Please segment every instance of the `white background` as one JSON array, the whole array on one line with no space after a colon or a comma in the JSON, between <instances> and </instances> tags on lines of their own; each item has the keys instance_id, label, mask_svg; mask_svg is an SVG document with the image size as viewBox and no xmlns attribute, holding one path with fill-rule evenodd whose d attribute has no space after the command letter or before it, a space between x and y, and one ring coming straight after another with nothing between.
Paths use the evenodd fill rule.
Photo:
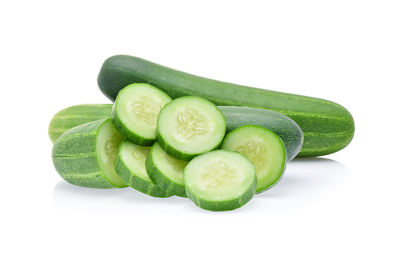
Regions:
<instances>
[{"instance_id":1,"label":"white background","mask_svg":"<svg viewBox=\"0 0 400 267\"><path fill-rule=\"evenodd\" d=\"M399 205L400 201L399 140L400 38L400 15L399 1L196 1L45 1L2 1L0 5L0 79L2 124L1 128L0 245L0 266L252 266L400 266ZM356 123L356 135L351 145L342 151L319 159L296 160L288 165L287 172L281 183L269 191L257 196L244 207L231 212L217 213L203 211L183 198L155 199L129 189L99 190L75 187L64 182L53 169L51 158L51 143L47 134L47 126L54 113L67 106L85 103L109 103L97 88L97 74L103 61L114 54L130 54L194 74L236 83L329 99L344 105L352 112Z\"/></svg>"}]
</instances>

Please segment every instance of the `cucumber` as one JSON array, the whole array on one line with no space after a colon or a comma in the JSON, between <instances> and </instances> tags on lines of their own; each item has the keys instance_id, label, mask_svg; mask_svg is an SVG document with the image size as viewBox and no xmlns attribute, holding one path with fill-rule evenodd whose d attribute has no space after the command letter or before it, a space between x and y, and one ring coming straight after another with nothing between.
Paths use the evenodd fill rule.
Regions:
<instances>
[{"instance_id":1,"label":"cucumber","mask_svg":"<svg viewBox=\"0 0 400 267\"><path fill-rule=\"evenodd\" d=\"M106 118L111 116L112 108L112 104L83 104L79 105L71 106L60 111L54 115L49 125L48 129L48 133L51 140L54 143L57 138L63 133L67 130L76 126L84 124L90 122Z\"/></svg>"},{"instance_id":2,"label":"cucumber","mask_svg":"<svg viewBox=\"0 0 400 267\"><path fill-rule=\"evenodd\" d=\"M284 142L287 155L287 160L289 161L296 157L296 156L302 148L304 136L298 124L288 117L280 113L264 109L244 107L224 106L219 106L226 119L227 125L227 131L230 132L241 126L248 125L258 125L270 130L277 134L282 140Z\"/></svg>"},{"instance_id":3,"label":"cucumber","mask_svg":"<svg viewBox=\"0 0 400 267\"><path fill-rule=\"evenodd\" d=\"M85 187L100 188L125 187L127 186L122 179L117 174L114 169L115 160L117 155L117 150L122 138L115 128L112 123L111 118L108 118L85 124L69 129L58 138L55 142L52 151L52 156L54 165L57 171L63 179L72 184Z\"/></svg>"},{"instance_id":4,"label":"cucumber","mask_svg":"<svg viewBox=\"0 0 400 267\"><path fill-rule=\"evenodd\" d=\"M257 187L256 192L259 193L268 189L277 183L283 175L287 161L285 147L281 139L273 132L262 127L254 125L246 125L238 128L228 134L224 140L221 148L225 150L239 152L246 156L254 165L256 169L257 183Z\"/></svg>"},{"instance_id":5,"label":"cucumber","mask_svg":"<svg viewBox=\"0 0 400 267\"><path fill-rule=\"evenodd\" d=\"M186 96L174 100L169 103L160 111L157 123L157 139L164 150L168 153L179 159L187 161L198 155L215 149L220 145L224 137L226 129L226 123L225 118L221 111L211 102L203 98L195 96Z\"/></svg>"},{"instance_id":6,"label":"cucumber","mask_svg":"<svg viewBox=\"0 0 400 267\"><path fill-rule=\"evenodd\" d=\"M265 109L261 109L245 107L223 106L219 106L226 119L226 124L228 132L244 125L259 125L275 132L282 140L285 144L288 160L289 161L293 159L301 149L303 141L303 134L299 126L290 118L280 113L271 111ZM69 126L74 127L77 122L74 116L78 116L82 118L86 121L90 121L92 113L90 109L91 105L79 105L64 109L65 111L72 110L80 110L80 112L74 112L70 114L67 112L64 113L64 125L66 125L65 131ZM93 105L93 109L98 110L98 113L105 113L104 118L112 116L111 115L112 104L106 104L102 105ZM60 128L59 134L61 134L64 128ZM58 120L56 116L53 119ZM50 125L54 124L50 121ZM84 106L81 109L80 106Z\"/></svg>"},{"instance_id":7,"label":"cucumber","mask_svg":"<svg viewBox=\"0 0 400 267\"><path fill-rule=\"evenodd\" d=\"M154 143L156 136L155 132L158 115L162 107L167 103L171 101L170 97L162 91L148 84L138 83L134 84L130 84L120 91L114 105L113 112L113 122L115 126L121 134L127 140L138 145L147 146L151 145Z\"/></svg>"},{"instance_id":8,"label":"cucumber","mask_svg":"<svg viewBox=\"0 0 400 267\"><path fill-rule=\"evenodd\" d=\"M113 101L120 90L130 83L139 82L149 83L161 89L173 98L189 95L197 95L208 99L218 105L227 106L246 106L267 109L283 113L298 123L304 133L304 145L298 156L303 157L320 156L330 154L340 150L347 146L353 138L354 132L354 122L350 113L343 107L333 102L321 99L279 92L232 84L204 78L175 70L135 57L123 55L119 55L108 58L103 64L98 77L98 84L102 92Z\"/></svg>"},{"instance_id":9,"label":"cucumber","mask_svg":"<svg viewBox=\"0 0 400 267\"><path fill-rule=\"evenodd\" d=\"M229 151L218 150L200 155L189 162L184 171L184 180L187 196L198 206L204 209L215 211L219 211L232 210L241 207L251 199L255 193L257 182L255 168L253 164L244 156L239 153Z\"/></svg>"},{"instance_id":10,"label":"cucumber","mask_svg":"<svg viewBox=\"0 0 400 267\"><path fill-rule=\"evenodd\" d=\"M158 185L164 189L172 194L177 196L186 197L185 187L183 177L184 168L187 166L187 162L177 159L166 152L162 149L160 145L156 142L152 147L148 156L146 160L146 169L148 174L153 181Z\"/></svg>"},{"instance_id":11,"label":"cucumber","mask_svg":"<svg viewBox=\"0 0 400 267\"><path fill-rule=\"evenodd\" d=\"M146 171L145 164L146 159L149 153L150 147L145 147L136 145L127 141L123 141L120 145L116 162L115 167L116 172L121 176L125 183L138 191L151 196L156 197L168 197L174 194L169 193L158 186L151 180Z\"/></svg>"}]
</instances>

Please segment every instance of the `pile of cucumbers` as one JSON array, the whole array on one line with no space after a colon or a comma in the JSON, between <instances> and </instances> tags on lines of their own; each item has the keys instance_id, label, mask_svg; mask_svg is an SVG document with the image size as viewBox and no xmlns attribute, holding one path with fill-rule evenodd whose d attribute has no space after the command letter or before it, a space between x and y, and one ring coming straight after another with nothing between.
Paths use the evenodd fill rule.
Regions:
<instances>
[{"instance_id":1,"label":"pile of cucumbers","mask_svg":"<svg viewBox=\"0 0 400 267\"><path fill-rule=\"evenodd\" d=\"M354 122L352 116L344 107L326 100L259 89L216 81L173 70L135 57L120 55L106 59L97 78L100 89L115 104L87 104L68 107L55 115L49 124L49 136L54 144L52 154L54 166L63 179L74 185L95 188L119 188L129 186L145 194L160 198L174 196L187 197L201 208L216 211L232 210L241 207L256 194L264 191L277 184L284 172L286 164L295 157L307 157L325 155L338 151L349 144L354 134Z\"/></svg>"}]
</instances>

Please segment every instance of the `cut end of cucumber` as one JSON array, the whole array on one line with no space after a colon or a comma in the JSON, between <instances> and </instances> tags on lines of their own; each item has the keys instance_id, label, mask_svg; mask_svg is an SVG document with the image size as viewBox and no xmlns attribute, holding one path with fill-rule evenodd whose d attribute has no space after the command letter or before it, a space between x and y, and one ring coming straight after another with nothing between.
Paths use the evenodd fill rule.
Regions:
<instances>
[{"instance_id":1,"label":"cut end of cucumber","mask_svg":"<svg viewBox=\"0 0 400 267\"><path fill-rule=\"evenodd\" d=\"M154 182L149 176L147 172L145 163L150 151L150 147L145 147L136 145L127 141L121 143L119 148L117 161L115 167L116 171L124 180L128 185L137 190L145 194L156 197L168 197L174 194L164 190L156 184Z\"/></svg>"},{"instance_id":2,"label":"cut end of cucumber","mask_svg":"<svg viewBox=\"0 0 400 267\"><path fill-rule=\"evenodd\" d=\"M197 155L211 150L217 147L221 142L225 133L226 127L225 118L219 109L209 101L200 97L190 96L176 99L164 107L161 111L158 120L157 127L157 131L160 138L160 142L164 149L177 158L187 160Z\"/></svg>"},{"instance_id":3,"label":"cut end of cucumber","mask_svg":"<svg viewBox=\"0 0 400 267\"><path fill-rule=\"evenodd\" d=\"M179 184L184 185L183 177L183 173L185 168L188 163L185 161L180 160L170 155L162 149L158 143L155 143L153 148L152 155L153 160L157 167L161 171L170 179Z\"/></svg>"},{"instance_id":4,"label":"cut end of cucumber","mask_svg":"<svg viewBox=\"0 0 400 267\"><path fill-rule=\"evenodd\" d=\"M145 144L155 139L156 135L155 131L158 115L162 107L167 103L171 101L171 98L163 92L155 87L148 84L135 83L127 86L119 93L114 106L114 124L128 140L137 144Z\"/></svg>"},{"instance_id":5,"label":"cut end of cucumber","mask_svg":"<svg viewBox=\"0 0 400 267\"><path fill-rule=\"evenodd\" d=\"M238 153L220 150L216 150L199 156L193 159L186 167L184 173L184 177L185 185L188 196L194 203L202 208L212 210L231 210L241 206L251 199L255 191L256 185L256 178L255 169L252 163L245 157Z\"/></svg>"},{"instance_id":6,"label":"cut end of cucumber","mask_svg":"<svg viewBox=\"0 0 400 267\"><path fill-rule=\"evenodd\" d=\"M122 160L125 164L130 169L132 174L141 178L142 179L147 180L151 182L151 180L146 171L145 162L150 150L150 147L145 147L136 145L132 143L124 141L121 145L119 152Z\"/></svg>"},{"instance_id":7,"label":"cut end of cucumber","mask_svg":"<svg viewBox=\"0 0 400 267\"><path fill-rule=\"evenodd\" d=\"M247 125L238 128L227 135L222 145L222 149L226 150L239 152L246 156L254 165L256 169L257 179L257 193L266 190L278 182L284 171L286 163L286 153L284 145L281 139L274 133L260 126L259 126Z\"/></svg>"},{"instance_id":8,"label":"cut end of cucumber","mask_svg":"<svg viewBox=\"0 0 400 267\"><path fill-rule=\"evenodd\" d=\"M121 135L118 132L113 125L111 119L107 119L100 128L98 134L96 138L96 151L99 162L100 167L108 181L115 186L120 187L125 187L127 186L119 175L115 172L114 165L116 160L118 148L122 139Z\"/></svg>"}]
</instances>

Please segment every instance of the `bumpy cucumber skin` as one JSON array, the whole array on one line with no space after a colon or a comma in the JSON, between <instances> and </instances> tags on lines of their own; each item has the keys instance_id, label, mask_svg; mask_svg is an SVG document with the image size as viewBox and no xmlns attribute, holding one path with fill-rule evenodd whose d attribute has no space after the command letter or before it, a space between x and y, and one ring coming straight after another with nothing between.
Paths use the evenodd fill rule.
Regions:
<instances>
[{"instance_id":1,"label":"bumpy cucumber skin","mask_svg":"<svg viewBox=\"0 0 400 267\"><path fill-rule=\"evenodd\" d=\"M182 197L187 197L184 184L180 184L170 179L158 168L154 162L153 156L154 150L154 146L153 146L150 151L148 156L146 160L146 170L151 179L160 187L168 193Z\"/></svg>"},{"instance_id":2,"label":"bumpy cucumber skin","mask_svg":"<svg viewBox=\"0 0 400 267\"><path fill-rule=\"evenodd\" d=\"M302 131L295 121L288 117L280 113L268 110L255 108L243 107L221 106L219 107L225 117L227 124L227 131L230 132L244 125L254 125L263 127L273 132L281 138L284 143L288 161L291 161L298 154L302 147L304 138Z\"/></svg>"},{"instance_id":3,"label":"bumpy cucumber skin","mask_svg":"<svg viewBox=\"0 0 400 267\"><path fill-rule=\"evenodd\" d=\"M258 194L270 189L271 188L280 182L285 172L288 159L286 148L284 143L280 137L274 132L261 126L257 125L244 125L237 128L233 131L227 134L221 146L223 150L224 148L224 144L228 139L231 134L234 134L234 131L240 131L240 129L244 128L253 127L262 128L262 129L270 132L275 136L276 136L278 141L279 141L282 148L284 152L285 158L285 159L280 167L281 172L280 173L279 177L276 178L273 183L265 187L257 189L257 186L256 189L256 194Z\"/></svg>"},{"instance_id":4,"label":"bumpy cucumber skin","mask_svg":"<svg viewBox=\"0 0 400 267\"><path fill-rule=\"evenodd\" d=\"M342 149L348 145L354 136L354 121L348 110L336 103L321 99L298 95L278 92L233 84L209 79L174 70L139 58L125 55L119 55L108 58L103 64L98 77L98 84L102 92L113 101L120 90L130 83L139 82L152 84L167 93L171 98L175 98L188 95L195 95L207 98L218 105L227 106L246 106L272 110L285 114L298 123L304 134L304 145L297 157L305 157L320 156L333 153Z\"/></svg>"},{"instance_id":5,"label":"bumpy cucumber skin","mask_svg":"<svg viewBox=\"0 0 400 267\"><path fill-rule=\"evenodd\" d=\"M215 211L228 211L236 209L241 207L251 200L253 197L255 193L256 189L256 183L254 183L252 187L247 190L240 198L236 199L228 200L226 201L216 202L205 200L198 197L191 192L189 188L186 188L186 193L189 199L199 207L206 210Z\"/></svg>"},{"instance_id":6,"label":"bumpy cucumber skin","mask_svg":"<svg viewBox=\"0 0 400 267\"><path fill-rule=\"evenodd\" d=\"M51 140L54 143L59 136L67 130L80 125L90 122L106 118L111 116L112 108L112 104L82 104L68 107L60 111L55 114L50 122L48 129L48 133Z\"/></svg>"},{"instance_id":7,"label":"bumpy cucumber skin","mask_svg":"<svg viewBox=\"0 0 400 267\"><path fill-rule=\"evenodd\" d=\"M113 111L112 118L113 123L115 127L122 136L127 140L135 144L142 146L151 146L155 141L155 139L148 139L138 135L131 131L126 128L120 118L117 112Z\"/></svg>"},{"instance_id":8,"label":"bumpy cucumber skin","mask_svg":"<svg viewBox=\"0 0 400 267\"><path fill-rule=\"evenodd\" d=\"M55 141L52 151L52 155L54 166L61 177L69 183L80 186L94 188L111 188L116 187L106 178L99 165L95 149L96 145L96 137L101 126L111 119L105 119L85 124L72 128L67 131L59 138Z\"/></svg>"},{"instance_id":9,"label":"bumpy cucumber skin","mask_svg":"<svg viewBox=\"0 0 400 267\"><path fill-rule=\"evenodd\" d=\"M172 196L173 194L164 190L154 183L145 180L131 172L122 159L119 152L115 164L115 169L118 175L123 179L126 184L140 192L150 196L162 198L166 198ZM120 147L122 147L122 142Z\"/></svg>"}]
</instances>

